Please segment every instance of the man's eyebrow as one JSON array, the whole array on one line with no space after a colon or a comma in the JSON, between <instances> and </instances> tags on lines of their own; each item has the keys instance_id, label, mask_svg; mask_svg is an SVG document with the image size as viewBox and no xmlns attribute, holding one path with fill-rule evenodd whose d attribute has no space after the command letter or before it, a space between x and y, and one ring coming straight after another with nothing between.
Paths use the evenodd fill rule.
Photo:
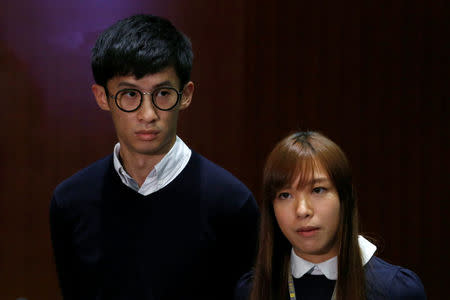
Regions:
<instances>
[{"instance_id":1,"label":"man's eyebrow","mask_svg":"<svg viewBox=\"0 0 450 300\"><path fill-rule=\"evenodd\" d=\"M127 82L120 82L118 85L118 87L132 87L136 88L139 87L134 84Z\"/></svg>"},{"instance_id":2,"label":"man's eyebrow","mask_svg":"<svg viewBox=\"0 0 450 300\"><path fill-rule=\"evenodd\" d=\"M118 87L126 87L137 88L141 88L137 85L126 81L121 81L123 82L119 82ZM153 89L156 88L160 87L165 86L173 87L174 86L171 81L167 80L153 86Z\"/></svg>"}]
</instances>

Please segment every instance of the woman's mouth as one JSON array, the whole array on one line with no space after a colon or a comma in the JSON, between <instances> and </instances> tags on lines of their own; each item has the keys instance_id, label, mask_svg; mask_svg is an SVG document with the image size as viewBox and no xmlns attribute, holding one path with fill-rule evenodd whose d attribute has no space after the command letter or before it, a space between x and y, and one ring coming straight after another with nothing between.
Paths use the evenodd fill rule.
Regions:
<instances>
[{"instance_id":1,"label":"woman's mouth","mask_svg":"<svg viewBox=\"0 0 450 300\"><path fill-rule=\"evenodd\" d=\"M300 236L305 237L311 237L317 234L318 230L319 232L319 227L310 226L306 226L298 229L297 232Z\"/></svg>"}]
</instances>

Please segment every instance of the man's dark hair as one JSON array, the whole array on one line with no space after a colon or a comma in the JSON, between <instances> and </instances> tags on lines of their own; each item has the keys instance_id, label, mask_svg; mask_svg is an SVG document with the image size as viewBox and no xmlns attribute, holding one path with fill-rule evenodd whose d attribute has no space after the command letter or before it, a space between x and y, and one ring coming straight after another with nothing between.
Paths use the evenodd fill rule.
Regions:
<instances>
[{"instance_id":1,"label":"man's dark hair","mask_svg":"<svg viewBox=\"0 0 450 300\"><path fill-rule=\"evenodd\" d=\"M99 36L92 50L91 64L94 77L96 83L105 87L108 80L116 76L122 76L133 75L138 79L150 74L156 73L169 66L173 66L180 81L181 89L190 79L190 75L192 67L193 54L190 40L182 33L175 28L168 20L160 17L149 15L135 15L119 21L108 28Z\"/></svg>"}]
</instances>

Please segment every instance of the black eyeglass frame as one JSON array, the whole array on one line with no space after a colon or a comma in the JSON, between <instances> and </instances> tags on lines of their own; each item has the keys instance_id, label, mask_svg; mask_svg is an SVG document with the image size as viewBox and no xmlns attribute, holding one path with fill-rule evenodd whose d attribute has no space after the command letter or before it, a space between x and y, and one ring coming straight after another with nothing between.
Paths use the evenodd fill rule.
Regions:
<instances>
[{"instance_id":1,"label":"black eyeglass frame","mask_svg":"<svg viewBox=\"0 0 450 300\"><path fill-rule=\"evenodd\" d=\"M138 89L132 88L127 88L117 91L115 95L109 95L110 98L114 99L116 106L121 110L125 112L131 112L129 113L136 111L141 107L144 97L146 94L150 95L151 101L154 106L158 109L162 111L169 111L175 108L180 101L183 93L183 91L179 92L176 88L172 87L163 86L161 87L155 88L154 90L146 92L143 92ZM162 89L169 89L175 91L177 94L177 100L174 105L169 108L165 109L159 107L155 102L154 98L154 94L157 90L158 91ZM140 98L140 103L135 109L131 110L126 110L121 107L118 103L118 96L121 92L125 92L123 91L134 91L139 93L141 97Z\"/></svg>"}]
</instances>

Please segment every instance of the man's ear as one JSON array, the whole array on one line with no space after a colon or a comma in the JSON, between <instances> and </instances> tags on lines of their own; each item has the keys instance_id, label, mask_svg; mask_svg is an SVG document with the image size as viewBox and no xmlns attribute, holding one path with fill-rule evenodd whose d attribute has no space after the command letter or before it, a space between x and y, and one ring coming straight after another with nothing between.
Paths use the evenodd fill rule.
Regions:
<instances>
[{"instance_id":1,"label":"man's ear","mask_svg":"<svg viewBox=\"0 0 450 300\"><path fill-rule=\"evenodd\" d=\"M194 83L191 81L189 81L184 87L182 97L180 103L180 105L179 110L183 110L187 108L190 105L194 91Z\"/></svg>"},{"instance_id":2,"label":"man's ear","mask_svg":"<svg viewBox=\"0 0 450 300\"><path fill-rule=\"evenodd\" d=\"M110 111L110 108L108 98L106 95L105 88L102 86L97 84L93 84L92 87L92 91L98 105L101 109L106 111Z\"/></svg>"}]
</instances>

